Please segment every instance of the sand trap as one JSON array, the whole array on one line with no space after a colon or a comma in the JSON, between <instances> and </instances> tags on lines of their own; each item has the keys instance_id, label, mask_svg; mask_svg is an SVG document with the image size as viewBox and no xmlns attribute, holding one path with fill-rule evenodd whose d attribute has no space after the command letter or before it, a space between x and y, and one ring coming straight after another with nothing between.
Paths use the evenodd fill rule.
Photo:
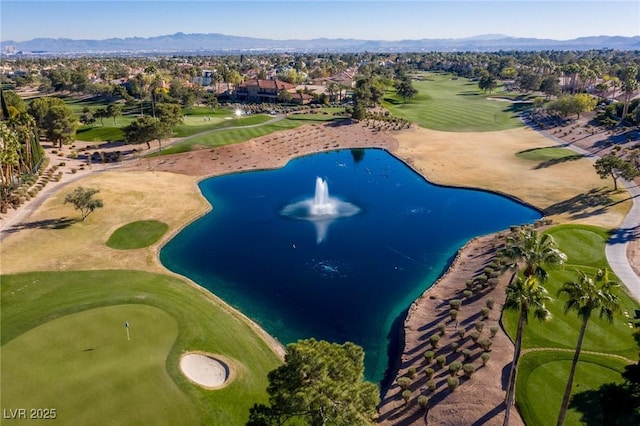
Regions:
<instances>
[{"instance_id":1,"label":"sand trap","mask_svg":"<svg viewBox=\"0 0 640 426\"><path fill-rule=\"evenodd\" d=\"M228 365L222 361L206 354L196 353L187 353L181 358L180 367L184 374L192 381L206 388L218 388L226 384L230 376L230 371Z\"/></svg>"}]
</instances>

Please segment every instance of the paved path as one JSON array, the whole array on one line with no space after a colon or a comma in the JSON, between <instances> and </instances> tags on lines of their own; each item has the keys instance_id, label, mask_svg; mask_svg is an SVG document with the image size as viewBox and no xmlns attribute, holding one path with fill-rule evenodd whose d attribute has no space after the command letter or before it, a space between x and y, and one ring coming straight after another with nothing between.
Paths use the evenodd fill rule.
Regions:
<instances>
[{"instance_id":1,"label":"paved path","mask_svg":"<svg viewBox=\"0 0 640 426\"><path fill-rule=\"evenodd\" d=\"M614 234L607 242L605 250L607 260L613 271L626 287L631 295L638 301L640 301L640 278L632 269L627 256L627 250L628 242L636 238L640 238L640 188L635 182L622 180L618 182L627 188L633 203L632 207L620 226L614 230ZM594 161L599 157L595 154L566 142L554 136L539 132L556 143L592 159ZM532 128L539 131L536 124L526 119L522 119L526 124Z\"/></svg>"}]
</instances>

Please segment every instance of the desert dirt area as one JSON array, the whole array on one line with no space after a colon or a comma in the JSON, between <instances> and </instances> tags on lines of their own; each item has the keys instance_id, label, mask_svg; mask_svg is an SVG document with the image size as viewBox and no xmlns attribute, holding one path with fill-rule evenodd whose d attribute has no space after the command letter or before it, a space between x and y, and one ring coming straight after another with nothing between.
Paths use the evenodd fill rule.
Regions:
<instances>
[{"instance_id":1,"label":"desert dirt area","mask_svg":"<svg viewBox=\"0 0 640 426\"><path fill-rule=\"evenodd\" d=\"M160 246L184 226L211 208L201 196L196 183L202 178L224 174L281 167L292 158L324 151L354 148L379 148L387 150L433 183L486 189L509 195L548 212L554 223L573 222L612 227L619 224L631 205L627 191L610 192L611 182L597 177L590 158L542 167L537 163L515 157L517 152L560 144L544 136L544 131L592 152L603 153L603 139L609 135L579 135L578 129L557 133L556 129L537 131L527 127L499 132L469 133L439 132L415 127L401 131L378 131L360 123L343 122L308 125L227 146L196 150L180 154L143 158L144 149L134 158L118 163L85 165L80 171L82 160L73 166L66 164L61 182L52 183L18 210L2 216L2 273L15 273L29 270L125 268L165 271L157 256ZM487 366L479 366L471 379L463 380L456 392L438 391L433 396L427 415L413 403L405 406L396 384L383 397L380 413L382 424L440 424L501 424L504 412L505 385L502 372L513 356L513 345L501 328L494 338ZM429 341L424 339L443 321L448 325L439 347L446 347L455 325L445 321L446 301L464 289L464 282L485 266L499 242L497 234L475 238L459 251L457 258L443 277L412 305L405 323L405 345L398 376L405 374L411 366L419 366L414 398L425 384L423 354ZM108 248L104 243L115 229L133 220L156 219L170 224L170 233L153 246L123 254ZM77 213L63 202L65 194L77 185L98 188L106 206L91 215L79 226L69 226ZM489 297L496 301L484 331L499 320L505 282L501 282L497 288L462 305L458 319L459 326L473 327L473 319ZM636 272L640 273L640 245L640 238L635 238L629 248ZM437 370L439 389L446 386L443 370ZM512 423L522 422L513 408ZM471 356L479 363L479 352ZM51 164L60 161L55 156Z\"/></svg>"}]
</instances>

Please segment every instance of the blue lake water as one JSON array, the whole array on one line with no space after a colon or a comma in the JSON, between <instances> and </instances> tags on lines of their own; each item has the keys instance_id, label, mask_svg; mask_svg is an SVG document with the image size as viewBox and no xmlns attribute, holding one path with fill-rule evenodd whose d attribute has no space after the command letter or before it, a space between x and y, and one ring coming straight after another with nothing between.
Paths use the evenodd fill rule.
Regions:
<instances>
[{"instance_id":1,"label":"blue lake water","mask_svg":"<svg viewBox=\"0 0 640 426\"><path fill-rule=\"evenodd\" d=\"M200 190L213 206L213 210L184 229L163 248L160 255L162 263L171 270L189 277L250 317L284 344L311 337L336 342L351 341L365 348L366 378L379 383L389 365L388 346L393 322L443 273L458 249L473 237L505 229L512 225L532 222L540 216L539 212L507 198L481 191L447 188L431 184L384 150L367 149L356 154L349 150L318 154L293 160L286 167L276 170L241 173L207 179L200 183ZM330 195L360 208L357 214L321 224L281 214L287 206L313 197L317 176L327 180Z\"/></svg>"}]
</instances>

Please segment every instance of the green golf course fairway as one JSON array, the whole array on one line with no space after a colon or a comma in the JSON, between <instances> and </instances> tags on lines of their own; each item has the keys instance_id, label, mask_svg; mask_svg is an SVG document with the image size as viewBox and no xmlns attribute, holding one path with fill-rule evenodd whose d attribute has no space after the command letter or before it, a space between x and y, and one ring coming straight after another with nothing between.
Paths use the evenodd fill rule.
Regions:
<instances>
[{"instance_id":1,"label":"green golf course fairway","mask_svg":"<svg viewBox=\"0 0 640 426\"><path fill-rule=\"evenodd\" d=\"M56 422L62 424L104 424L107 419L120 425L131 424L197 424L197 412L185 395L171 379L165 367L166 358L178 334L178 325L171 316L159 309L150 306L133 304L98 308L69 315L50 321L27 332L3 346L2 357L2 368L3 381L12 385L3 388L2 398L3 408L56 408ZM131 339L127 340L125 321L129 322ZM16 420L12 420L11 424L22 424ZM115 399L114 395L127 395ZM27 418L26 423L34 421Z\"/></svg>"},{"instance_id":2,"label":"green golf course fairway","mask_svg":"<svg viewBox=\"0 0 640 426\"><path fill-rule=\"evenodd\" d=\"M128 424L243 425L247 421L250 407L257 402L267 402L267 373L282 363L277 355L245 319L209 294L176 277L133 270L38 272L2 276L0 317L2 350L1 365L2 408L56 408L59 424L87 425L94 424ZM180 356L192 351L217 354L231 361L236 375L227 387L208 391L190 382L179 369ZM125 322L130 322L131 341L127 342Z\"/></svg>"}]
</instances>

